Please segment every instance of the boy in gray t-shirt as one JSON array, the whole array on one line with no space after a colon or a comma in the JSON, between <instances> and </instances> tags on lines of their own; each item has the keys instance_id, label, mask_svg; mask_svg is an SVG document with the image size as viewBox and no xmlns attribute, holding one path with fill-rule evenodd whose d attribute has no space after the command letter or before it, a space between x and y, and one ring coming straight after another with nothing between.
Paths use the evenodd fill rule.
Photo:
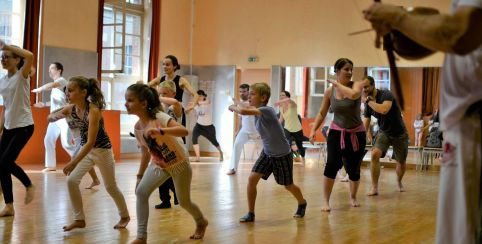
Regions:
<instances>
[{"instance_id":1,"label":"boy in gray t-shirt","mask_svg":"<svg viewBox=\"0 0 482 244\"><path fill-rule=\"evenodd\" d=\"M242 115L255 115L255 125L263 143L263 151L254 165L251 173L249 177L247 192L249 211L246 215L240 218L240 222L253 222L255 218L254 212L256 196L256 189L258 182L262 177L266 181L272 172L277 183L284 186L298 201L298 207L294 217L299 218L304 217L307 203L302 194L300 188L293 183L293 160L290 147L273 108L266 106L270 97L270 87L265 83L256 83L251 86L249 96L249 103L250 107L239 107L236 105L230 105L229 110Z\"/></svg>"}]
</instances>

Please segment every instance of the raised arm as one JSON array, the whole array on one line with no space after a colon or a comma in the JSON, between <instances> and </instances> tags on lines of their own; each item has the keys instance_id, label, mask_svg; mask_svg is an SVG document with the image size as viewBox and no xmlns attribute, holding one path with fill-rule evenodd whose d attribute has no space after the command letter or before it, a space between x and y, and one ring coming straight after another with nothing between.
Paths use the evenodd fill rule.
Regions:
<instances>
[{"instance_id":1,"label":"raised arm","mask_svg":"<svg viewBox=\"0 0 482 244\"><path fill-rule=\"evenodd\" d=\"M325 91L323 99L322 104L313 124L310 134L309 139L313 145L316 133L317 129L318 130L325 118L330 106L330 100L332 93L332 91L333 87L331 87L326 90Z\"/></svg>"},{"instance_id":2,"label":"raised arm","mask_svg":"<svg viewBox=\"0 0 482 244\"><path fill-rule=\"evenodd\" d=\"M56 81L57 82L50 82L42 86L32 90L33 93L39 93L43 91L49 91L53 89L61 86L60 82Z\"/></svg>"},{"instance_id":3,"label":"raised arm","mask_svg":"<svg viewBox=\"0 0 482 244\"><path fill-rule=\"evenodd\" d=\"M361 81L355 81L352 87L352 88L346 86L336 81L328 80L329 83L333 84L333 87L339 88L336 90L339 91L345 97L346 97L351 100L355 100L361 97L361 95L363 88L363 82Z\"/></svg>"},{"instance_id":4,"label":"raised arm","mask_svg":"<svg viewBox=\"0 0 482 244\"><path fill-rule=\"evenodd\" d=\"M381 104L376 102L374 99L375 98L367 97L367 101L365 104L371 108L376 112L384 115L388 113L392 106L393 102L389 100L384 100Z\"/></svg>"},{"instance_id":5,"label":"raised arm","mask_svg":"<svg viewBox=\"0 0 482 244\"><path fill-rule=\"evenodd\" d=\"M230 107L229 105L229 110L238 114L245 115L253 115L257 116L261 115L261 111L258 109L254 107L239 107L235 105L231 105Z\"/></svg>"},{"instance_id":6,"label":"raised arm","mask_svg":"<svg viewBox=\"0 0 482 244\"><path fill-rule=\"evenodd\" d=\"M23 58L24 59L24 63L22 67L22 74L24 78L28 78L31 72L32 65L33 59L33 53L29 51L15 46L9 45L7 45L4 41L0 39L0 48L1 50L10 51Z\"/></svg>"},{"instance_id":7,"label":"raised arm","mask_svg":"<svg viewBox=\"0 0 482 244\"><path fill-rule=\"evenodd\" d=\"M459 6L453 14L423 15L413 15L409 14L401 7L385 4L375 3L364 11L365 19L369 20L377 31L379 37L389 32L391 28L396 29L418 43L433 50L435 50L463 55L468 53L474 50L482 44L482 35L480 35L480 23L482 23L482 9L470 6Z\"/></svg>"},{"instance_id":8,"label":"raised arm","mask_svg":"<svg viewBox=\"0 0 482 244\"><path fill-rule=\"evenodd\" d=\"M198 101L199 96L192 86L191 85L185 78L181 77L179 82L179 86L185 91L186 91L192 95L193 97L193 101ZM193 109L192 108L188 106L186 109L187 111L189 108L189 111ZM193 106L194 108L194 105Z\"/></svg>"},{"instance_id":9,"label":"raised arm","mask_svg":"<svg viewBox=\"0 0 482 244\"><path fill-rule=\"evenodd\" d=\"M160 102L173 107L174 112L175 116L179 118L180 117L182 116L182 104L177 100L173 98L163 97L159 97L160 101Z\"/></svg>"},{"instance_id":10,"label":"raised arm","mask_svg":"<svg viewBox=\"0 0 482 244\"><path fill-rule=\"evenodd\" d=\"M148 82L148 85L151 87L155 87L160 84L160 80L161 78L159 77L157 77L152 80Z\"/></svg>"},{"instance_id":11,"label":"raised arm","mask_svg":"<svg viewBox=\"0 0 482 244\"><path fill-rule=\"evenodd\" d=\"M61 108L55 110L50 113L47 118L48 122L54 122L61 119L65 118L70 115L73 107L74 106L69 104Z\"/></svg>"}]
</instances>

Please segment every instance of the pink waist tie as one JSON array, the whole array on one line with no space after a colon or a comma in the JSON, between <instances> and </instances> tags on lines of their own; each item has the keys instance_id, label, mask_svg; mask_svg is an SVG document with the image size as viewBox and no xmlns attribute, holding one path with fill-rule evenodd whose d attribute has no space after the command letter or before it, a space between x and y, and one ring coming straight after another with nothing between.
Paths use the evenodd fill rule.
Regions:
<instances>
[{"instance_id":1,"label":"pink waist tie","mask_svg":"<svg viewBox=\"0 0 482 244\"><path fill-rule=\"evenodd\" d=\"M365 130L363 123L359 125L359 126L352 129L346 129L335 124L336 123L331 123L330 128L330 130L334 130L341 131L340 145L341 149L345 149L345 132L350 133L350 137L354 153L355 152L359 150L359 146L358 141L356 134L358 132L364 132Z\"/></svg>"}]
</instances>

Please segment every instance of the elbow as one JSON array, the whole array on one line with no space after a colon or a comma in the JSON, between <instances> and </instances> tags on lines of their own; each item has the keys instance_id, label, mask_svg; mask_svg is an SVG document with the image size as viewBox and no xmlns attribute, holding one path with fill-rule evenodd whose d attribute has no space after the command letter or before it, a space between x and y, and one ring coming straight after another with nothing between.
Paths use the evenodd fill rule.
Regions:
<instances>
[{"instance_id":1,"label":"elbow","mask_svg":"<svg viewBox=\"0 0 482 244\"><path fill-rule=\"evenodd\" d=\"M386 115L389 111L389 109L383 109L380 113L384 115Z\"/></svg>"},{"instance_id":2,"label":"elbow","mask_svg":"<svg viewBox=\"0 0 482 244\"><path fill-rule=\"evenodd\" d=\"M244 115L248 115L248 110L244 108L239 108L238 112L239 110L239 114Z\"/></svg>"},{"instance_id":3,"label":"elbow","mask_svg":"<svg viewBox=\"0 0 482 244\"><path fill-rule=\"evenodd\" d=\"M187 128L183 127L182 131L180 133L180 137L184 137L188 136L188 132Z\"/></svg>"}]
</instances>

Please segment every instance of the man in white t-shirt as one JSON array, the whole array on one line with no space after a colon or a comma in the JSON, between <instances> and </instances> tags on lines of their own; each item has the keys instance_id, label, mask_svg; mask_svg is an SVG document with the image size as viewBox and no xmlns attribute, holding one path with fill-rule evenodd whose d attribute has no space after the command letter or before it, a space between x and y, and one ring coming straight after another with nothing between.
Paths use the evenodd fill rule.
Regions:
<instances>
[{"instance_id":1,"label":"man in white t-shirt","mask_svg":"<svg viewBox=\"0 0 482 244\"><path fill-rule=\"evenodd\" d=\"M441 127L444 133L444 152L441 165L439 197L437 212L437 224L436 243L481 243L480 234L481 228L481 151L482 83L482 37L480 33L482 20L482 0L452 0L452 6L449 14L424 15L410 15L402 8L395 6L376 3L364 12L366 19L370 21L377 32L377 38L376 45L380 43L379 38L393 29L398 30L413 40L431 49L446 52L441 85L440 115Z\"/></svg>"},{"instance_id":2,"label":"man in white t-shirt","mask_svg":"<svg viewBox=\"0 0 482 244\"><path fill-rule=\"evenodd\" d=\"M60 135L62 147L71 155L73 154L74 146L72 136L67 123L65 119L61 119L57 121L49 123L44 140L45 150L45 167L44 172L52 171L56 171L56 141ZM36 107L50 106L50 113L65 106L67 104L66 97L64 90L68 82L65 78L62 77L63 69L63 64L56 62L49 65L49 75L54 81L32 90L32 92L37 93L44 91L51 91L50 102L46 104L40 102L35 104Z\"/></svg>"},{"instance_id":3,"label":"man in white t-shirt","mask_svg":"<svg viewBox=\"0 0 482 244\"><path fill-rule=\"evenodd\" d=\"M236 173L242 151L245 143L246 143L251 139L260 140L258 132L256 130L254 120L254 116L240 115L241 121L240 128L236 136L233 148L232 156L230 160L229 169L227 173L228 175L232 175ZM249 93L249 84L241 84L239 87L239 92L241 101L234 101L237 106L242 107L248 107L249 105L248 99Z\"/></svg>"}]
</instances>

